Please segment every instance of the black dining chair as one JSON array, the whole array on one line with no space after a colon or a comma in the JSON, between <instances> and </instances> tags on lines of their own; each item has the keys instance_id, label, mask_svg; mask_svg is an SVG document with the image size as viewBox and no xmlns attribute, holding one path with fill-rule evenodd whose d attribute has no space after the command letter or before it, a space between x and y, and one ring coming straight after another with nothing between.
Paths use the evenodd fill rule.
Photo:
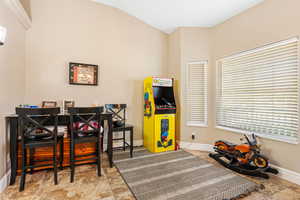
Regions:
<instances>
[{"instance_id":1,"label":"black dining chair","mask_svg":"<svg viewBox=\"0 0 300 200\"><path fill-rule=\"evenodd\" d=\"M121 150L125 151L128 146L130 149L130 157L133 157L133 125L127 124L126 121L126 111L127 105L125 104L107 104L105 105L106 111L107 113L111 113L112 114L113 122L113 133L118 132L123 132L122 137L117 137L119 138L113 137L113 141L122 141L122 146L111 148L114 150ZM130 136L130 145L126 140L126 134L129 130Z\"/></svg>"},{"instance_id":2,"label":"black dining chair","mask_svg":"<svg viewBox=\"0 0 300 200\"><path fill-rule=\"evenodd\" d=\"M103 107L71 107L67 109L70 116L70 126L71 124L70 131L71 135L70 136L70 157L71 177L70 182L74 182L75 168L77 162L92 160L96 161L89 164L97 164L97 171L98 176L101 176L101 139L102 127L101 114L103 111ZM75 155L75 145L83 143L96 143L96 152L91 153L82 155ZM83 158L87 156L89 158Z\"/></svg>"},{"instance_id":3,"label":"black dining chair","mask_svg":"<svg viewBox=\"0 0 300 200\"><path fill-rule=\"evenodd\" d=\"M22 171L19 191L24 191L26 175L29 169L31 170L35 168L45 167L52 166L54 170L54 183L58 185L57 174L57 144L60 143L60 164L62 167L63 157L63 149L61 148L63 145L63 137L58 137L57 132L58 119L58 115L60 112L60 108L16 108L16 113L18 116L18 132L21 137L22 165L21 163ZM39 160L37 161L46 164L33 164L33 155L30 156L30 162L28 165L27 160L28 150L31 152L32 149L40 148L41 147L53 147L53 154L52 159ZM45 126L50 120L54 125L52 130ZM48 164L50 160L52 163Z\"/></svg>"}]
</instances>

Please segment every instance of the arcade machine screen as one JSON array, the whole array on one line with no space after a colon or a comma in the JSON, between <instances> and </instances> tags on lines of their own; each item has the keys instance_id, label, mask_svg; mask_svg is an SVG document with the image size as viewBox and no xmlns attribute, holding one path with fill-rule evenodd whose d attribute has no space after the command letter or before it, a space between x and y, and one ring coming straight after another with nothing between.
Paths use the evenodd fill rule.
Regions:
<instances>
[{"instance_id":1,"label":"arcade machine screen","mask_svg":"<svg viewBox=\"0 0 300 200\"><path fill-rule=\"evenodd\" d=\"M176 111L176 107L173 90L173 87L166 87L158 86L154 86L153 89L154 99L156 107L156 110L157 114L175 113Z\"/></svg>"}]
</instances>

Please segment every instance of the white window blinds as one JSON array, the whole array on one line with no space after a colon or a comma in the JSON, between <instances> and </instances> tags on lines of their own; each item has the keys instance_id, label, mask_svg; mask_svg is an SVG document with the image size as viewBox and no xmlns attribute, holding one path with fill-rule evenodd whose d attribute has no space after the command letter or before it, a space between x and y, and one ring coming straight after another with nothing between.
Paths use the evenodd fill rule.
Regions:
<instances>
[{"instance_id":1,"label":"white window blinds","mask_svg":"<svg viewBox=\"0 0 300 200\"><path fill-rule=\"evenodd\" d=\"M218 127L244 133L255 133L261 136L273 139L295 143L298 143L299 119L299 53L298 38L294 38L289 40L280 42L260 48L242 53L223 59L218 62L217 103L217 117L216 121Z\"/></svg>"},{"instance_id":2,"label":"white window blinds","mask_svg":"<svg viewBox=\"0 0 300 200\"><path fill-rule=\"evenodd\" d=\"M188 63L187 67L186 88L186 102L187 124L189 126L207 126L207 65L208 65L207 61L204 61L200 62L192 62Z\"/></svg>"}]
</instances>

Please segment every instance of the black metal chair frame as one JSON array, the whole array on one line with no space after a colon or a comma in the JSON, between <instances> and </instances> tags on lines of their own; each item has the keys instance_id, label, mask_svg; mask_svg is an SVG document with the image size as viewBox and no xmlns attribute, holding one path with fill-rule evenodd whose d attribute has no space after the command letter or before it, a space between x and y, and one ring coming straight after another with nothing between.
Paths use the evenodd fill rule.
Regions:
<instances>
[{"instance_id":1,"label":"black metal chair frame","mask_svg":"<svg viewBox=\"0 0 300 200\"><path fill-rule=\"evenodd\" d=\"M95 160L97 161L89 164L97 164L97 171L98 176L101 176L101 136L102 138L101 131L101 124L102 126L101 114L103 111L103 107L68 107L68 111L70 115L70 126L71 124L70 133L71 133L70 140L70 161L71 175L70 182L74 182L75 167L81 164L76 165L76 162L79 162L91 160ZM96 142L96 152L94 153L87 154L75 156L75 145L82 143L91 143ZM91 136L85 136L79 137L77 134L79 133L95 133ZM77 121L81 121L82 125L76 129L72 125ZM89 123L94 120L100 125L96 128ZM89 126L92 130L88 131L80 130L85 126ZM80 159L75 159L78 158L86 157L89 156L93 156L95 157Z\"/></svg>"},{"instance_id":2,"label":"black metal chair frame","mask_svg":"<svg viewBox=\"0 0 300 200\"><path fill-rule=\"evenodd\" d=\"M122 126L118 127L113 127L113 133L116 132L123 132L123 137L119 138L115 138L111 139L114 141L118 141L122 140L123 142L123 146L121 147L114 147L111 149L116 150L123 149L124 152L128 146L130 149L130 156L133 157L133 126L131 125L126 124L126 111L127 105L125 104L105 104L106 112L112 114L112 118L115 119L119 120L122 122ZM126 143L126 131L129 131L130 133L130 145L127 141ZM123 111L123 116L122 114Z\"/></svg>"},{"instance_id":3,"label":"black metal chair frame","mask_svg":"<svg viewBox=\"0 0 300 200\"><path fill-rule=\"evenodd\" d=\"M57 176L57 145L60 141L60 165L62 168L63 158L63 137L58 138L57 133L58 115L60 112L60 108L16 108L16 113L18 116L19 129L18 131L21 138L22 162L22 171L20 183L20 191L24 190L27 171L29 168L31 173L34 168L52 166L54 170L54 183L56 184L58 183ZM34 165L34 161L33 159L34 153L34 149L41 147L53 147L53 155L51 160L39 160L39 162L46 162L53 161L52 164L42 164ZM49 133L51 137L46 139L28 139L27 135L37 130L41 130ZM45 122L54 119L54 129L50 130L44 126ZM27 147L30 151L30 159L29 166L27 163ZM42 116L46 116L41 121L37 121L33 116Z\"/></svg>"}]
</instances>

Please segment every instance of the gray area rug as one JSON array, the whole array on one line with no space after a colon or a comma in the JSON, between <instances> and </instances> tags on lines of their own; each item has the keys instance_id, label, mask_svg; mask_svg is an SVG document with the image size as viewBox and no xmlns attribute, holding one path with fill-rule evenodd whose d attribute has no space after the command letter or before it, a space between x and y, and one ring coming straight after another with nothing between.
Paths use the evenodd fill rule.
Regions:
<instances>
[{"instance_id":1,"label":"gray area rug","mask_svg":"<svg viewBox=\"0 0 300 200\"><path fill-rule=\"evenodd\" d=\"M182 150L176 151L153 154L144 149L139 149L134 152L134 158L128 158L128 152L115 154L114 162L125 181L133 193L137 200L222 200L233 199L249 193L256 190L260 187L259 185L231 172L230 170L215 166L207 161Z\"/></svg>"}]
</instances>

